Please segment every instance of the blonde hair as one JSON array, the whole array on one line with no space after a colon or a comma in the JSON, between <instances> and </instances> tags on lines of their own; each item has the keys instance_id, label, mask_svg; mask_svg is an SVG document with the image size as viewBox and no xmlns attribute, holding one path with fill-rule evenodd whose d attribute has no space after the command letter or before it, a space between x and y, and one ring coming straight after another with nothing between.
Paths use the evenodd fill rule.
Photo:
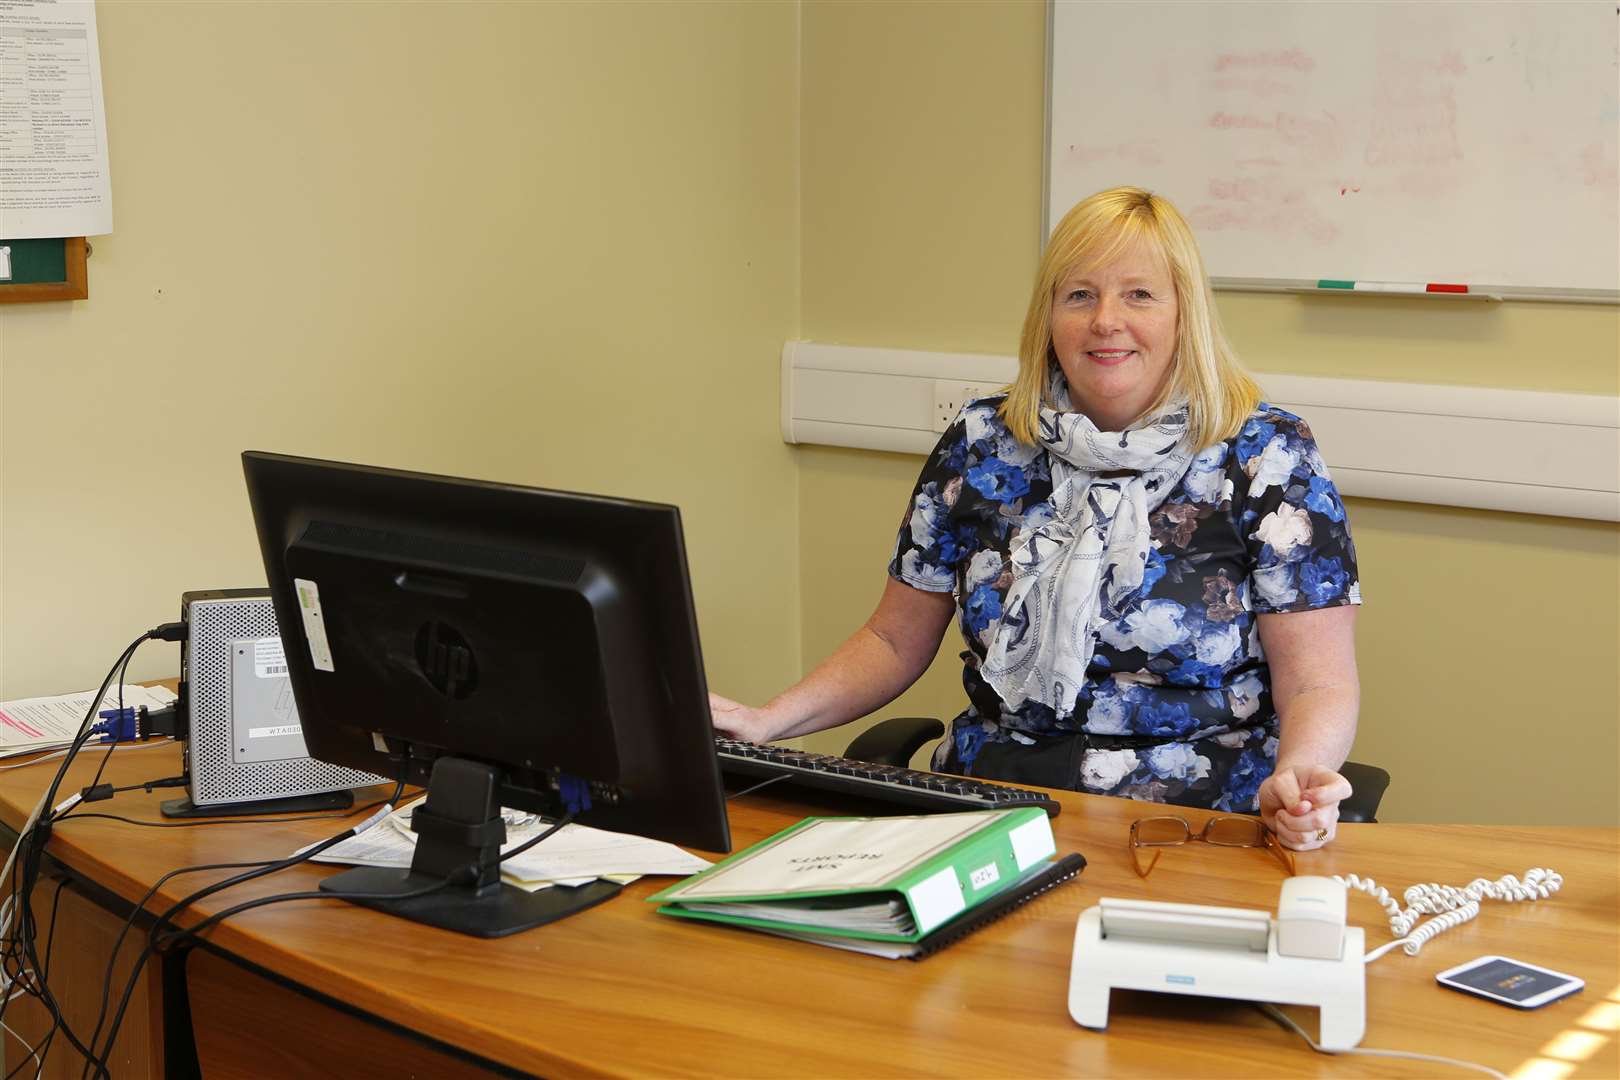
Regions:
<instances>
[{"instance_id":1,"label":"blonde hair","mask_svg":"<svg viewBox=\"0 0 1620 1080\"><path fill-rule=\"evenodd\" d=\"M1105 264L1141 238L1150 241L1170 267L1178 304L1176 348L1163 389L1141 416L1158 415L1172 401L1187 400L1189 437L1199 450L1235 436L1260 399L1260 389L1241 365L1221 329L1197 243L1184 218L1168 200L1136 187L1118 187L1091 195L1074 206L1055 227L1040 261L1021 338L1018 373L999 412L1013 435L1031 446L1039 441L1039 408L1053 406L1048 393L1048 372L1056 363L1051 334L1051 314L1056 286L1079 267Z\"/></svg>"}]
</instances>

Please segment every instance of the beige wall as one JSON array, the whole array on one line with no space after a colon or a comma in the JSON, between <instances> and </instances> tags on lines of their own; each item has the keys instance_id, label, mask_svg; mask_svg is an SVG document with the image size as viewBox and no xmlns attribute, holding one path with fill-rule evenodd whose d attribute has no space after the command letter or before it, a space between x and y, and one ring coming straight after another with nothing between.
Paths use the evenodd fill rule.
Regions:
<instances>
[{"instance_id":1,"label":"beige wall","mask_svg":"<svg viewBox=\"0 0 1620 1080\"><path fill-rule=\"evenodd\" d=\"M236 454L257 447L674 501L683 507L711 682L743 700L762 700L830 649L876 600L896 523L920 458L780 444L776 355L784 338L1011 353L1039 235L1044 5L1014 0L984 3L628 4L102 4L99 9L118 232L95 241L90 301L0 311L0 697L53 692L89 684L136 631L173 616L181 590L261 582ZM1617 531L1612 525L1352 500L1367 595L1360 636L1366 700L1357 754L1396 772L1385 815L1396 820L1615 822L1620 756ZM1222 309L1240 349L1262 370L1617 393L1616 312L1612 309L1227 295ZM961 701L953 640L941 661L892 711L949 716ZM136 673L171 674L172 646L147 646Z\"/></svg>"},{"instance_id":2,"label":"beige wall","mask_svg":"<svg viewBox=\"0 0 1620 1080\"><path fill-rule=\"evenodd\" d=\"M1043 3L852 4L809 2L803 13L803 330L809 340L1013 354L1039 238L1045 16ZM1388 767L1395 777L1381 815L1388 820L1614 824L1620 821L1620 530L1608 524L1364 500L1349 501L1367 599L1357 634L1365 703L1354 757ZM1221 310L1241 354L1259 370L1613 394L1620 392L1620 318L1613 307L1516 304L1448 304L1380 299L1224 294ZM898 520L921 458L820 448L799 449L804 661L809 666L859 623L876 600ZM952 716L963 704L954 639L926 677L886 713ZM815 737L818 749L842 745L848 731Z\"/></svg>"},{"instance_id":3,"label":"beige wall","mask_svg":"<svg viewBox=\"0 0 1620 1080\"><path fill-rule=\"evenodd\" d=\"M89 302L29 305L0 313L3 456L0 467L0 694L9 698L92 686L125 643L146 627L175 617L182 590L263 583L237 455L251 447L670 501L682 507L711 680L741 695L762 696L798 673L795 465L777 430L775 354L797 331L797 9L780 4L101 4L98 8L117 231L94 241ZM147 645L134 669L144 677L173 673L174 646Z\"/></svg>"}]
</instances>

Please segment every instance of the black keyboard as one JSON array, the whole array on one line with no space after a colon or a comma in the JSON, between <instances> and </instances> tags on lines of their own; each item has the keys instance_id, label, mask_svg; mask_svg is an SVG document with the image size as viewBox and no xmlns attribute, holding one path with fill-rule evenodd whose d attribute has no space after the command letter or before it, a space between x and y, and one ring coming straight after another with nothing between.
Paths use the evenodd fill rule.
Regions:
<instances>
[{"instance_id":1,"label":"black keyboard","mask_svg":"<svg viewBox=\"0 0 1620 1080\"><path fill-rule=\"evenodd\" d=\"M1038 806L1055 818L1060 805L1041 792L974 779L920 771L768 745L717 737L715 741L722 774L763 779L785 777L784 782L882 801L914 812L941 812Z\"/></svg>"}]
</instances>

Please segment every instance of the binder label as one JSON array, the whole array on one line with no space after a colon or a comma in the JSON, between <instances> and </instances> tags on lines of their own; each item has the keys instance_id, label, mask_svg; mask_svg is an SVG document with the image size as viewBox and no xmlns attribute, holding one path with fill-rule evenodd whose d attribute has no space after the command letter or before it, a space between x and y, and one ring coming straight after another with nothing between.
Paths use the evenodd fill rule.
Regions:
<instances>
[{"instance_id":1,"label":"binder label","mask_svg":"<svg viewBox=\"0 0 1620 1080\"><path fill-rule=\"evenodd\" d=\"M1055 844L1048 817L1044 813L1013 829L1008 834L1015 862L1019 872L1055 854Z\"/></svg>"},{"instance_id":2,"label":"binder label","mask_svg":"<svg viewBox=\"0 0 1620 1080\"><path fill-rule=\"evenodd\" d=\"M983 890L999 880L999 871L995 863L992 862L970 873L970 884L975 891Z\"/></svg>"},{"instance_id":3,"label":"binder label","mask_svg":"<svg viewBox=\"0 0 1620 1080\"><path fill-rule=\"evenodd\" d=\"M966 905L962 890L954 869L946 867L924 880L912 889L909 897L919 933L924 934L963 910Z\"/></svg>"}]
</instances>

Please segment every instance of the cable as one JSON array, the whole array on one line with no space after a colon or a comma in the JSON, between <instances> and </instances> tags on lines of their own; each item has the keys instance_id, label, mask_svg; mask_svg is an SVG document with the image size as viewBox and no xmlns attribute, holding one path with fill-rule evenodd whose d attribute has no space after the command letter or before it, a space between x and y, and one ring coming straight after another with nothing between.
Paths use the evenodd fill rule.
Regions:
<instances>
[{"instance_id":1,"label":"cable","mask_svg":"<svg viewBox=\"0 0 1620 1080\"><path fill-rule=\"evenodd\" d=\"M1330 1055L1351 1054L1397 1058L1445 1064L1481 1072L1501 1080L1508 1080L1505 1075L1484 1065L1439 1056L1403 1051L1356 1047L1337 1050L1325 1049L1315 1041L1293 1020L1274 1006L1266 1003L1260 1003L1255 1006L1274 1019L1290 1028L1307 1042L1314 1051Z\"/></svg>"},{"instance_id":2,"label":"cable","mask_svg":"<svg viewBox=\"0 0 1620 1080\"><path fill-rule=\"evenodd\" d=\"M125 709L123 693L126 682L129 663L133 655L133 650L126 654L117 678L118 693L117 716L123 718ZM112 755L113 750L121 741L116 730L109 740L108 747L89 786L94 787L100 784L101 778Z\"/></svg>"},{"instance_id":3,"label":"cable","mask_svg":"<svg viewBox=\"0 0 1620 1080\"><path fill-rule=\"evenodd\" d=\"M44 966L39 975L41 982L48 981L56 928L61 895L67 883L66 877L59 880L53 896L51 908L51 924L47 939L44 961Z\"/></svg>"},{"instance_id":4,"label":"cable","mask_svg":"<svg viewBox=\"0 0 1620 1080\"><path fill-rule=\"evenodd\" d=\"M66 772L87 739L97 711L111 681L141 644L156 637L165 636L165 631L182 624L165 624L139 636L120 654L90 701L85 715L46 791L31 813L9 855L0 879L9 880L12 886L8 916L4 926L6 959L16 961L19 975L26 967L38 972L40 967L34 948L35 921L32 912L32 895L50 826L50 816L45 809L52 806ZM41 1050L47 1049L57 1030L61 1030L73 1045L88 1056L89 1052L62 1017L60 1008L44 981L39 981L33 991L52 1017L52 1027L41 1044ZM12 997L9 993L0 1005L0 1024Z\"/></svg>"},{"instance_id":5,"label":"cable","mask_svg":"<svg viewBox=\"0 0 1620 1080\"><path fill-rule=\"evenodd\" d=\"M1387 891L1370 878L1365 879L1353 874L1333 879L1350 890L1359 891L1370 896L1383 907L1395 940L1365 955L1365 963L1371 963L1399 945L1408 956L1416 956L1426 942L1442 932L1475 918L1480 910L1479 900L1486 898L1507 902L1517 902L1547 899L1561 888L1563 877L1551 868L1529 868L1522 881L1508 873L1494 881L1478 878L1462 888L1431 883L1410 886L1403 895L1407 908L1403 910ZM1414 927L1425 914L1436 916L1414 931Z\"/></svg>"},{"instance_id":6,"label":"cable","mask_svg":"<svg viewBox=\"0 0 1620 1080\"><path fill-rule=\"evenodd\" d=\"M244 902L223 910L190 927L174 931L159 942L158 950L170 949L181 940L200 937L202 932L238 913L275 903L305 899L341 899L354 901L405 900L431 894L459 883L459 878L477 874L477 866L470 866L446 879L418 889L396 894L347 893L329 890L309 891L274 895ZM506 852L501 853L497 862L503 862L529 849L563 829L576 818L577 813L569 812L543 832Z\"/></svg>"},{"instance_id":7,"label":"cable","mask_svg":"<svg viewBox=\"0 0 1620 1080\"><path fill-rule=\"evenodd\" d=\"M34 943L37 926L32 909L32 895L38 878L58 791L75 757L88 739L98 710L113 678L126 669L130 659L143 642L156 639L178 641L185 635L184 623L165 623L144 632L125 648L89 700L87 711L78 729L60 755L62 759L48 787L31 812L10 851L0 878L10 883L11 892L3 908L0 930L5 945L0 954L0 970L17 972L12 981L21 978L25 972L36 973L42 970ZM29 982L19 987L37 997L52 1017L52 1027L35 1051L42 1063L58 1029L87 1057L90 1050L81 1042L64 1019L59 1006L43 978L30 973ZM0 1024L15 994L7 992L0 1001ZM78 802L76 795L66 805Z\"/></svg>"},{"instance_id":8,"label":"cable","mask_svg":"<svg viewBox=\"0 0 1620 1080\"><path fill-rule=\"evenodd\" d=\"M791 778L791 773L783 773L767 779L727 796L725 801L731 801L753 793L769 785Z\"/></svg>"},{"instance_id":9,"label":"cable","mask_svg":"<svg viewBox=\"0 0 1620 1080\"><path fill-rule=\"evenodd\" d=\"M204 864L179 868L168 872L159 877L132 907L119 933L112 944L103 983L103 992L96 1025L91 1037L91 1046L98 1039L110 1004L111 986L118 956L125 940L132 930L137 917L166 882L182 874L224 869L241 869L267 865L278 860L260 860L247 862Z\"/></svg>"},{"instance_id":10,"label":"cable","mask_svg":"<svg viewBox=\"0 0 1620 1080\"><path fill-rule=\"evenodd\" d=\"M173 931L159 943L159 951L172 948L179 942L189 938L199 938L204 931L238 913L281 902L309 899L337 899L368 902L409 900L434 893L457 884L452 879L445 879L417 889L395 894L349 893L321 890L316 890L279 894L243 902L209 916L193 926Z\"/></svg>"},{"instance_id":11,"label":"cable","mask_svg":"<svg viewBox=\"0 0 1620 1080\"><path fill-rule=\"evenodd\" d=\"M399 779L392 795L377 812L344 832L303 849L294 855L247 870L197 890L171 905L155 919L153 926L149 928L147 944L133 965L100 1053L88 1052L85 1073L98 1078L107 1075L106 1058L110 1053L125 1013L147 959L158 951L165 925L180 911L201 899L223 890L290 867L306 861L315 855L371 828L383 821L391 814L405 787L405 779Z\"/></svg>"},{"instance_id":12,"label":"cable","mask_svg":"<svg viewBox=\"0 0 1620 1080\"><path fill-rule=\"evenodd\" d=\"M504 862L529 849L551 836L575 820L577 813L570 811L549 828L534 837L511 849L500 853L496 863ZM473 871L474 875L478 873L478 868L474 866Z\"/></svg>"},{"instance_id":13,"label":"cable","mask_svg":"<svg viewBox=\"0 0 1620 1080\"><path fill-rule=\"evenodd\" d=\"M50 925L45 952L43 969L37 973L37 983L41 986L47 984L53 952L61 896L68 879L62 878L58 882L52 898ZM0 1025L29 1050L37 1065L36 1078L40 1076L44 1066L43 1058L12 1028L0 1021ZM47 1054L56 1029L61 1022L59 1014L53 1013L53 1021L40 1045ZM40 996L38 989L21 984L15 991L8 995L7 1002L16 994L28 993L33 996ZM19 979L26 974L32 981L36 973L29 971L20 971Z\"/></svg>"},{"instance_id":14,"label":"cable","mask_svg":"<svg viewBox=\"0 0 1620 1080\"><path fill-rule=\"evenodd\" d=\"M53 820L53 825L69 820L99 818L142 827L169 828L190 828L194 827L255 825L345 818L387 804L380 800L344 811L332 812L323 811L293 816L202 819L186 821L162 822L135 819L98 811L80 811L76 807Z\"/></svg>"},{"instance_id":15,"label":"cable","mask_svg":"<svg viewBox=\"0 0 1620 1080\"><path fill-rule=\"evenodd\" d=\"M25 768L53 760L67 754L72 747L64 747L23 762L4 765L0 765L0 771L6 771ZM148 741L135 743L123 742L111 744L112 748L124 750L147 749L159 746L172 745L172 741L165 736Z\"/></svg>"},{"instance_id":16,"label":"cable","mask_svg":"<svg viewBox=\"0 0 1620 1080\"><path fill-rule=\"evenodd\" d=\"M32 1056L39 1070L43 1070L44 1064L40 1056L16 1030L0 1021L0 1028L9 1034Z\"/></svg>"}]
</instances>

